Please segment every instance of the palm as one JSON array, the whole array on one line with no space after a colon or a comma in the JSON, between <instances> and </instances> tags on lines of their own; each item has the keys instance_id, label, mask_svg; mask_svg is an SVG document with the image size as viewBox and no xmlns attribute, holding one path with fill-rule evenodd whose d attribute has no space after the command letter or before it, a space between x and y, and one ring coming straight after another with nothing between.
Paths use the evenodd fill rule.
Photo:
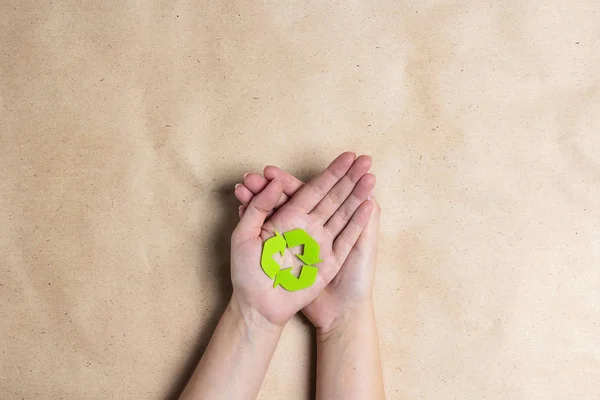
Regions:
<instances>
[{"instance_id":1,"label":"palm","mask_svg":"<svg viewBox=\"0 0 600 400\"><path fill-rule=\"evenodd\" d=\"M277 232L286 232L298 228L303 229L320 244L320 258L322 262L316 265L319 269L316 282L309 288L295 292L289 292L280 288L273 288L273 283L260 268L233 268L233 271L244 271L242 275L234 276L235 283L239 283L249 290L253 289L256 301L260 306L261 313L274 322L282 321L294 314L316 297L339 269L340 265L336 259L333 247L333 241L327 235L322 225L316 224L314 218L295 209L291 208L287 209L283 208L271 219L263 225L259 239L243 243L231 257L236 265L238 260L254 260L251 265L259 265L263 243ZM287 253L283 260L286 267L291 265L292 256Z\"/></svg>"},{"instance_id":2,"label":"palm","mask_svg":"<svg viewBox=\"0 0 600 400\"><path fill-rule=\"evenodd\" d=\"M344 172L327 171L329 185L323 185L325 189L310 183L291 200L277 211L268 221L263 223L258 236L248 235L242 240L238 240L238 234L232 238L232 280L235 290L242 292L244 297L265 317L274 323L283 323L301 309L315 299L334 278L354 245L367 221L370 213L370 203L358 197L351 198L350 194L356 192L354 186L370 191L374 182L369 178L358 184L365 171L350 168L346 166ZM320 258L322 262L316 265L319 269L315 283L311 287L295 292L289 292L279 287L274 289L273 283L259 267L263 243L277 232L286 232L297 228L303 229L320 244ZM347 180L340 179L347 172L361 175ZM321 175L315 179L318 186L325 180ZM314 309L325 309L327 303ZM336 193L328 198L329 190ZM324 319L315 315L315 320ZM334 162L328 169L335 168ZM288 262L290 257L283 262Z\"/></svg>"}]
</instances>

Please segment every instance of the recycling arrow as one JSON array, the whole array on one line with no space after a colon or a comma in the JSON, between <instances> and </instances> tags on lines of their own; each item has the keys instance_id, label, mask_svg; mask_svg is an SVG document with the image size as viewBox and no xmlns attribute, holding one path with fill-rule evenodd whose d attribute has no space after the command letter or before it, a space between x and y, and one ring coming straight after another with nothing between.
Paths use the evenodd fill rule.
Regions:
<instances>
[{"instance_id":1,"label":"recycling arrow","mask_svg":"<svg viewBox=\"0 0 600 400\"><path fill-rule=\"evenodd\" d=\"M322 262L319 258L319 245L308 233L301 229L296 229L285 233L283 236L278 232L264 243L261 258L261 266L264 272L272 279L274 278L274 288L280 286L289 291L295 291L312 286L316 280L318 268L310 264L316 264ZM296 247L303 244L303 253L296 255L304 264L298 277L294 276L292 272L292 268L281 269L280 265L273 259L274 254L279 253L283 256L286 248Z\"/></svg>"},{"instance_id":2,"label":"recycling arrow","mask_svg":"<svg viewBox=\"0 0 600 400\"><path fill-rule=\"evenodd\" d=\"M283 258L286 247L286 242L283 236L282 237L277 231L275 236L269 239L265 242L263 246L263 250L261 258L261 266L263 270L271 279L275 278L280 269L279 265L273 258L274 255L279 252Z\"/></svg>"},{"instance_id":3,"label":"recycling arrow","mask_svg":"<svg viewBox=\"0 0 600 400\"><path fill-rule=\"evenodd\" d=\"M319 245L308 233L301 229L297 229L284 233L284 235L288 247L295 247L304 244L303 253L296 256L305 264L316 264L323 261L319 259Z\"/></svg>"},{"instance_id":4,"label":"recycling arrow","mask_svg":"<svg viewBox=\"0 0 600 400\"><path fill-rule=\"evenodd\" d=\"M300 275L296 278L292 273L292 268L287 268L279 271L276 276L273 287L280 285L285 289L289 291L295 291L312 286L316 280L318 269L317 267L307 265L303 265Z\"/></svg>"}]
</instances>

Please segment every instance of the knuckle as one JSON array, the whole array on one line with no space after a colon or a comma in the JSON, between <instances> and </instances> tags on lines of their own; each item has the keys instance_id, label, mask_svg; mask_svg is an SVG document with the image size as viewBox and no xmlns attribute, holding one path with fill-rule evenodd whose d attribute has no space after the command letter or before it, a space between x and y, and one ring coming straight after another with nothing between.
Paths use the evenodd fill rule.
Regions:
<instances>
[{"instance_id":1,"label":"knuckle","mask_svg":"<svg viewBox=\"0 0 600 400\"><path fill-rule=\"evenodd\" d=\"M259 213L264 214L268 213L269 211L258 205L254 202L251 202L250 205L253 209Z\"/></svg>"},{"instance_id":2,"label":"knuckle","mask_svg":"<svg viewBox=\"0 0 600 400\"><path fill-rule=\"evenodd\" d=\"M321 187L313 183L311 183L310 186L314 193L321 197L325 195L324 189Z\"/></svg>"},{"instance_id":3,"label":"knuckle","mask_svg":"<svg viewBox=\"0 0 600 400\"><path fill-rule=\"evenodd\" d=\"M344 208L340 208L337 213L338 217L336 217L342 221L342 222L347 221L350 217L348 210L347 210Z\"/></svg>"},{"instance_id":4,"label":"knuckle","mask_svg":"<svg viewBox=\"0 0 600 400\"><path fill-rule=\"evenodd\" d=\"M326 168L331 175L333 177L337 180L340 180L344 175L345 177L345 172L337 172L329 166L329 167Z\"/></svg>"},{"instance_id":5,"label":"knuckle","mask_svg":"<svg viewBox=\"0 0 600 400\"><path fill-rule=\"evenodd\" d=\"M343 200L339 193L333 191L328 194L328 201L333 204L340 204L342 201Z\"/></svg>"}]
</instances>

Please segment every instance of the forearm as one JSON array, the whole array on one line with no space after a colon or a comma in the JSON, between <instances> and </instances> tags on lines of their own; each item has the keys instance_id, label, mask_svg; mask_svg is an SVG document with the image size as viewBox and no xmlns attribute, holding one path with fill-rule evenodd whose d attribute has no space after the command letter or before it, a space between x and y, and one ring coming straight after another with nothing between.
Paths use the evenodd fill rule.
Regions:
<instances>
[{"instance_id":1,"label":"forearm","mask_svg":"<svg viewBox=\"0 0 600 400\"><path fill-rule=\"evenodd\" d=\"M260 388L270 361L281 334L282 328L265 321L261 316L246 310L236 300L234 294L217 327L210 342L180 400L200 399L204 400L221 399L230 399L251 400L255 399Z\"/></svg>"},{"instance_id":2,"label":"forearm","mask_svg":"<svg viewBox=\"0 0 600 400\"><path fill-rule=\"evenodd\" d=\"M375 400L384 399L383 381L378 336L372 304L365 304L364 306L347 315L328 332L318 332L317 337L317 400L343 399L348 400Z\"/></svg>"}]
</instances>

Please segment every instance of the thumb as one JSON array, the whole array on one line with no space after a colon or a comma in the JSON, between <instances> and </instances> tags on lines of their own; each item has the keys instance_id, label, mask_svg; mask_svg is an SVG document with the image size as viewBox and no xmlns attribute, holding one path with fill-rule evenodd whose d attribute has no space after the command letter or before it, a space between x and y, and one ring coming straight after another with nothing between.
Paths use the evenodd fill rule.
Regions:
<instances>
[{"instance_id":1,"label":"thumb","mask_svg":"<svg viewBox=\"0 0 600 400\"><path fill-rule=\"evenodd\" d=\"M275 179L268 184L259 194L254 197L243 214L234 232L236 239L241 241L259 237L263 225L267 216L274 208L283 192L283 187L281 181Z\"/></svg>"}]
</instances>

